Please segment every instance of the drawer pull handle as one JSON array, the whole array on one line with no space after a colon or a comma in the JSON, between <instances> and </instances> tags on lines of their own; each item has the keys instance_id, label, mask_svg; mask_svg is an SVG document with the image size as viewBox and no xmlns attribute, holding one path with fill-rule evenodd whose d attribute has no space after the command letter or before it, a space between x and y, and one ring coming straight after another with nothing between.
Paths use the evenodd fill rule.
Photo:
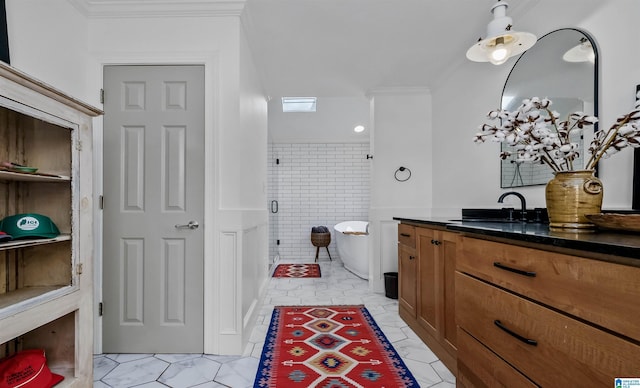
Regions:
<instances>
[{"instance_id":1,"label":"drawer pull handle","mask_svg":"<svg viewBox=\"0 0 640 388\"><path fill-rule=\"evenodd\" d=\"M415 258L415 256L409 256L410 261L411 260L414 260Z\"/></svg>"},{"instance_id":2,"label":"drawer pull handle","mask_svg":"<svg viewBox=\"0 0 640 388\"><path fill-rule=\"evenodd\" d=\"M400 235L403 237L411 237L411 235L406 233L401 233Z\"/></svg>"},{"instance_id":3,"label":"drawer pull handle","mask_svg":"<svg viewBox=\"0 0 640 388\"><path fill-rule=\"evenodd\" d=\"M536 346L537 346L537 341L535 340L526 338L512 331L506 327L498 320L494 320L494 324L502 330L519 340L529 345Z\"/></svg>"},{"instance_id":4,"label":"drawer pull handle","mask_svg":"<svg viewBox=\"0 0 640 388\"><path fill-rule=\"evenodd\" d=\"M498 268L504 270L518 274L525 276L532 277L536 277L536 272L532 271L528 271L512 268L504 265L499 262L494 262L493 265Z\"/></svg>"}]
</instances>

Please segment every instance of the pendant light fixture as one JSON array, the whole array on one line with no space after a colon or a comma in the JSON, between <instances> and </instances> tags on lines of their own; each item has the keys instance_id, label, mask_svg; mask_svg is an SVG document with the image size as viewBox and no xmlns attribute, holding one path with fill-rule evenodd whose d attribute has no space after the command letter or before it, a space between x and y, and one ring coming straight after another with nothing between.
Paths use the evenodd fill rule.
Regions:
<instances>
[{"instance_id":1,"label":"pendant light fixture","mask_svg":"<svg viewBox=\"0 0 640 388\"><path fill-rule=\"evenodd\" d=\"M579 44L573 47L563 54L563 60L570 62L588 62L595 63L595 53L593 47L591 43L587 38L582 37Z\"/></svg>"},{"instance_id":2,"label":"pendant light fixture","mask_svg":"<svg viewBox=\"0 0 640 388\"><path fill-rule=\"evenodd\" d=\"M507 61L510 57L518 55L522 53L533 46L537 40L536 35L525 32L519 32L512 30L512 19L506 16L507 3L500 0L492 6L491 11L494 17L487 27L487 36L484 40L482 38L467 51L466 55L469 60L477 62L490 62L495 65L500 65Z\"/></svg>"}]
</instances>

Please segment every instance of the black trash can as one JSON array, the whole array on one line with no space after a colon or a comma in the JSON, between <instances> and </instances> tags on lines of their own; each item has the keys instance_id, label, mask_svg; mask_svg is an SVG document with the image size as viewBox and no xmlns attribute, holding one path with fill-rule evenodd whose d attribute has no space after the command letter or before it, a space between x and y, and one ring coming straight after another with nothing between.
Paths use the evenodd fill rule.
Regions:
<instances>
[{"instance_id":1,"label":"black trash can","mask_svg":"<svg viewBox=\"0 0 640 388\"><path fill-rule=\"evenodd\" d=\"M385 296L392 299L398 299L398 272L388 272L384 274L385 286Z\"/></svg>"}]
</instances>

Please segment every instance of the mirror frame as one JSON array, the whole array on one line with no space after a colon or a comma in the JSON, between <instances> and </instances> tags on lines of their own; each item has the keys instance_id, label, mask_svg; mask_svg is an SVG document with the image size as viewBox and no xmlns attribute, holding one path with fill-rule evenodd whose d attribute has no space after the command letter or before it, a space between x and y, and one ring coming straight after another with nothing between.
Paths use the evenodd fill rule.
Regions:
<instances>
[{"instance_id":1,"label":"mirror frame","mask_svg":"<svg viewBox=\"0 0 640 388\"><path fill-rule=\"evenodd\" d=\"M632 204L631 208L634 210L640 210L640 148L634 149L633 166L632 196ZM636 85L636 97L640 92L640 85Z\"/></svg>"},{"instance_id":2,"label":"mirror frame","mask_svg":"<svg viewBox=\"0 0 640 388\"><path fill-rule=\"evenodd\" d=\"M585 37L590 43L593 49L595 55L595 59L593 65L593 116L598 117L599 111L599 85L600 81L599 72L599 51L596 42L590 33L582 29L578 28L566 27L568 28L559 28L545 34L537 39L540 40L554 33L565 31L574 31ZM503 108L503 99L506 88L514 70L523 58L529 58L525 55L529 54L529 49L519 56L509 72L503 86L502 92L500 96L500 101L499 105L502 110ZM542 185L546 184L546 182L525 184L514 186L507 186L503 185L502 172L503 161L500 159L500 168L499 172L500 176L500 187L505 189L509 188ZM583 143L583 153L586 157L587 147ZM598 122L593 127L594 132L598 131ZM639 166L638 179L640 188L640 168ZM598 175L598 167L596 164L595 169L595 174ZM638 205L640 208L640 192L638 195Z\"/></svg>"}]
</instances>

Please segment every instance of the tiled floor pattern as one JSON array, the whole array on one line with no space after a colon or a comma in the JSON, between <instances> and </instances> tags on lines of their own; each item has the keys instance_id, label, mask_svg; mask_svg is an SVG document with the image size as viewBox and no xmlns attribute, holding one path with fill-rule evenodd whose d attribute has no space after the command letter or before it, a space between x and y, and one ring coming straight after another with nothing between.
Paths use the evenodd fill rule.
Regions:
<instances>
[{"instance_id":1,"label":"tiled floor pattern","mask_svg":"<svg viewBox=\"0 0 640 388\"><path fill-rule=\"evenodd\" d=\"M450 372L399 317L397 301L369 291L367 282L346 271L337 259L332 262L321 262L322 278L271 278L267 294L248 344L242 356L223 356L192 354L104 354L94 356L94 388L133 388L191 388L231 387L236 388L252 387L273 308L278 305L364 304L419 383L421 387L455 388L455 378Z\"/></svg>"}]
</instances>

